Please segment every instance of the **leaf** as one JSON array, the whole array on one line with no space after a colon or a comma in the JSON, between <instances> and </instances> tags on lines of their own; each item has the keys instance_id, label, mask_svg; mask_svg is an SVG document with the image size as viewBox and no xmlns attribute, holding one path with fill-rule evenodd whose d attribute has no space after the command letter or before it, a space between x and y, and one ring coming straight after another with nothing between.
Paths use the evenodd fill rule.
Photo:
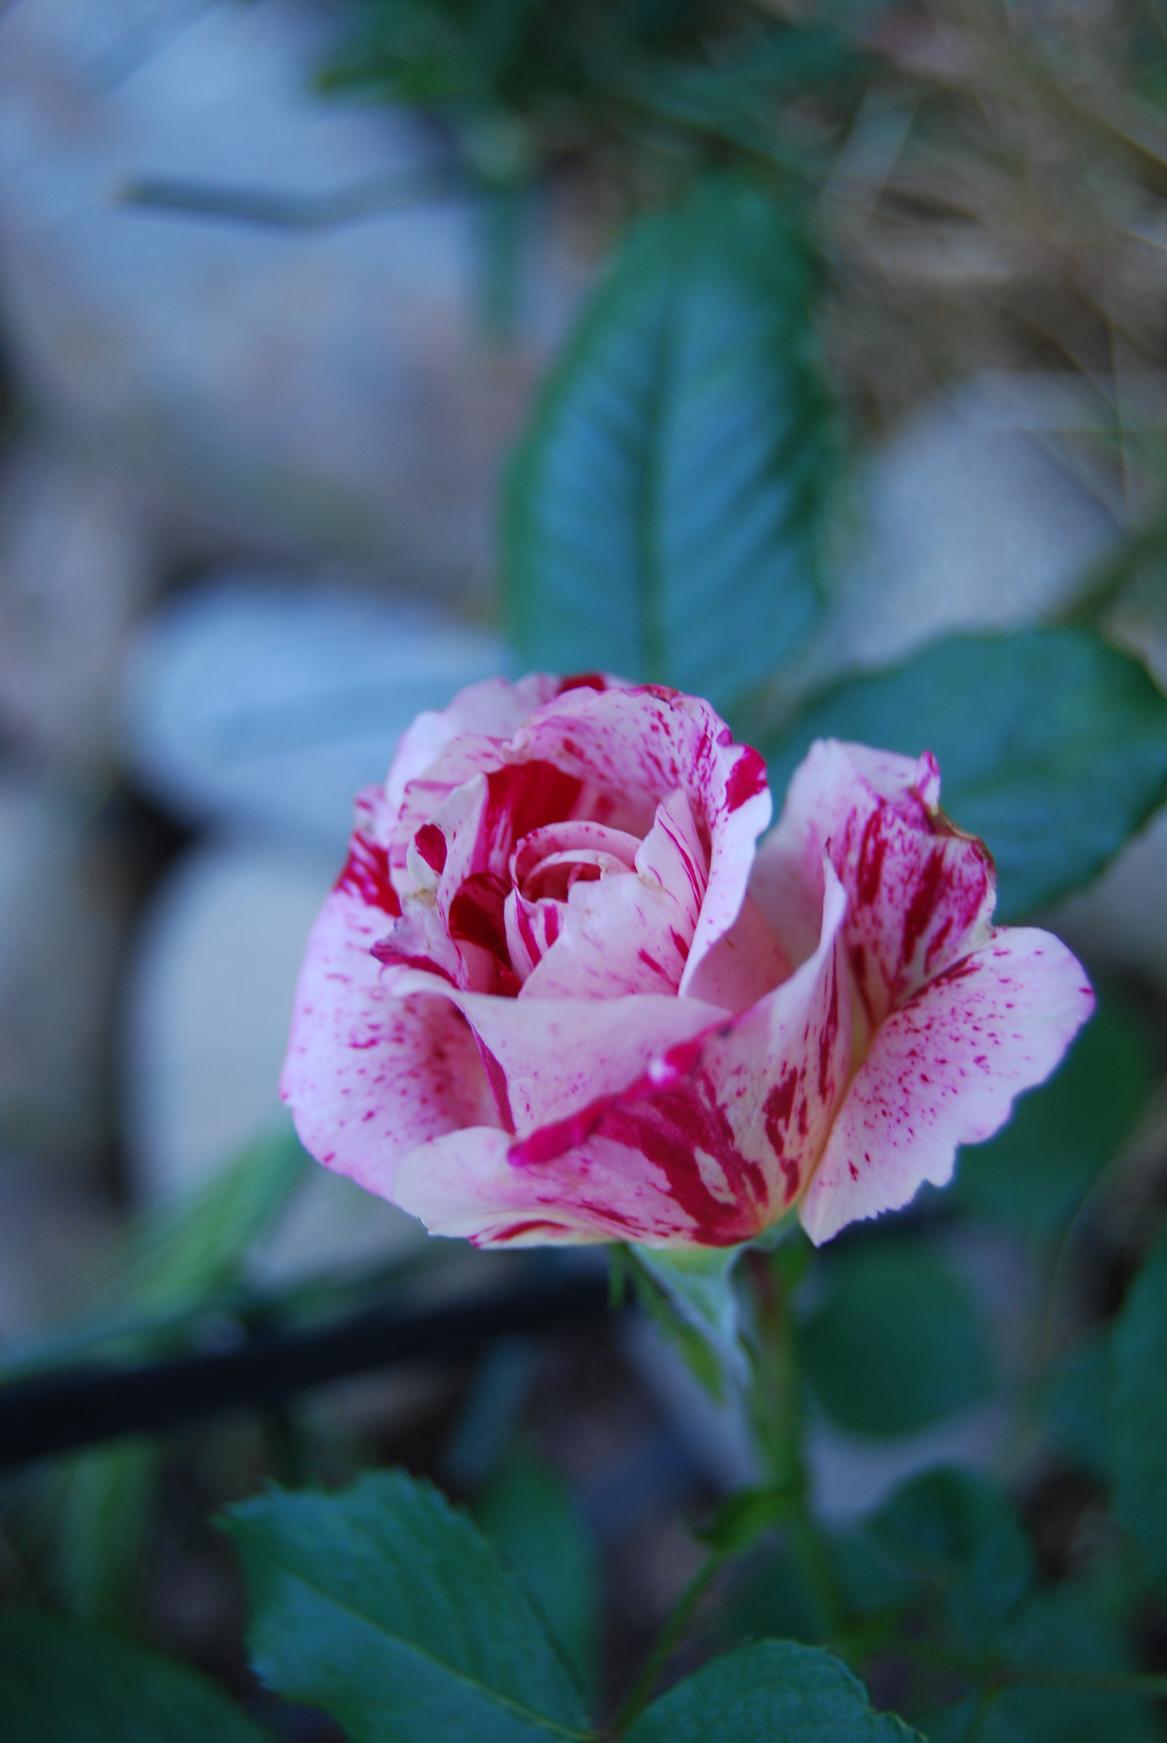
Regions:
<instances>
[{"instance_id":1,"label":"leaf","mask_svg":"<svg viewBox=\"0 0 1167 1743\"><path fill-rule=\"evenodd\" d=\"M1111 1442L1108 1403L1111 1378L1111 1342L1102 1330L1087 1335L1055 1362L1045 1379L1043 1399L1046 1426L1050 1442L1062 1459L1098 1482L1109 1482L1111 1461Z\"/></svg>"},{"instance_id":2,"label":"leaf","mask_svg":"<svg viewBox=\"0 0 1167 1743\"><path fill-rule=\"evenodd\" d=\"M1011 1724L1028 1743L1097 1743L1100 1738L1120 1738L1122 1743L1153 1743L1162 1736L1148 1701L1111 1689L1090 1689L1073 1683L1082 1673L1123 1674L1134 1670L1112 1593L1105 1580L1088 1579L1065 1584L1034 1597L1006 1632L1003 1643L1006 1662L1052 1673L1051 1682L1020 1683L1003 1691L998 1700L1001 1722ZM1067 1686L1058 1687L1053 1679L1060 1672L1067 1673Z\"/></svg>"},{"instance_id":3,"label":"leaf","mask_svg":"<svg viewBox=\"0 0 1167 1743\"><path fill-rule=\"evenodd\" d=\"M0 1616L0 1683L5 1743L209 1743L267 1743L267 1734L251 1723L215 1686L185 1666L99 1630L49 1615L13 1611Z\"/></svg>"},{"instance_id":4,"label":"leaf","mask_svg":"<svg viewBox=\"0 0 1167 1743\"><path fill-rule=\"evenodd\" d=\"M1162 1239L1133 1284L1115 1328L1112 1343L1111 1434L1117 1515L1140 1553L1146 1568L1160 1585L1167 1587L1167 1385L1167 1239Z\"/></svg>"},{"instance_id":5,"label":"leaf","mask_svg":"<svg viewBox=\"0 0 1167 1743\"><path fill-rule=\"evenodd\" d=\"M1096 1178L1130 1138L1146 1108L1156 1078L1147 1025L1116 996L1107 992L1055 1077L1038 1096L1022 1097L1010 1122L992 1141L963 1154L953 1189L958 1201L973 1211L1036 1238L1059 1236Z\"/></svg>"},{"instance_id":6,"label":"leaf","mask_svg":"<svg viewBox=\"0 0 1167 1743\"><path fill-rule=\"evenodd\" d=\"M993 1368L983 1327L970 1291L937 1254L916 1239L899 1236L829 1255L823 1267L825 1296L806 1324L801 1339L805 1370L819 1400L836 1423L860 1434L893 1435L911 1432L980 1401L992 1390Z\"/></svg>"},{"instance_id":7,"label":"leaf","mask_svg":"<svg viewBox=\"0 0 1167 1743\"><path fill-rule=\"evenodd\" d=\"M114 1333L103 1345L103 1355L124 1360L136 1357L166 1341L164 1336L136 1336L125 1329L137 1319L165 1321L167 1315L190 1307L239 1276L250 1249L283 1208L304 1172L304 1154L289 1132L265 1138L231 1161L200 1191L143 1221L132 1233L119 1268L94 1291L91 1311L103 1312ZM103 1446L55 1464L45 1473L31 1529L47 1542L50 1576L61 1603L72 1613L92 1619L115 1620L126 1612L132 1595L161 1454L157 1442L134 1439Z\"/></svg>"},{"instance_id":8,"label":"leaf","mask_svg":"<svg viewBox=\"0 0 1167 1743\"><path fill-rule=\"evenodd\" d=\"M679 208L636 225L543 394L510 474L504 526L504 563L516 640L529 664L556 669L599 668L674 685L726 706L760 683L803 641L819 612L819 547L833 462L832 424L811 331L816 275L808 245L790 214L745 182L725 177L702 184Z\"/></svg>"},{"instance_id":9,"label":"leaf","mask_svg":"<svg viewBox=\"0 0 1167 1743\"><path fill-rule=\"evenodd\" d=\"M944 1637L952 1649L980 1652L991 1644L1033 1585L1033 1561L1027 1540L1010 1502L993 1483L968 1471L937 1469L904 1483L858 1530L837 1541L836 1560L849 1605L859 1614L918 1612L932 1634Z\"/></svg>"},{"instance_id":10,"label":"leaf","mask_svg":"<svg viewBox=\"0 0 1167 1743\"><path fill-rule=\"evenodd\" d=\"M898 667L845 681L812 701L769 752L771 779L778 794L813 740L831 736L913 755L929 749L938 757L943 774L942 806L960 828L984 837L998 864L1001 918L1015 918L1045 907L1091 880L1163 800L1167 775L1167 700L1140 664L1081 629L1035 629L1006 636L961 637L937 642Z\"/></svg>"},{"instance_id":11,"label":"leaf","mask_svg":"<svg viewBox=\"0 0 1167 1743\"><path fill-rule=\"evenodd\" d=\"M583 1698L531 1601L471 1523L430 1486L399 1472L369 1474L341 1494L275 1491L232 1507L225 1522L243 1561L254 1617L249 1636L253 1665L264 1682L292 1699L322 1708L335 1718L354 1743L431 1743L445 1737L474 1739L476 1743L547 1743L547 1739L578 1739L589 1736Z\"/></svg>"},{"instance_id":12,"label":"leaf","mask_svg":"<svg viewBox=\"0 0 1167 1743\"><path fill-rule=\"evenodd\" d=\"M820 1649L781 1641L759 1641L716 1659L656 1700L627 1732L627 1743L739 1743L855 1743L908 1743L919 1736L897 1718L871 1711L866 1690L842 1663Z\"/></svg>"},{"instance_id":13,"label":"leaf","mask_svg":"<svg viewBox=\"0 0 1167 1743\"><path fill-rule=\"evenodd\" d=\"M516 1452L505 1460L481 1498L478 1510L480 1524L506 1564L521 1578L578 1676L582 1687L590 1693L596 1690L598 1671L600 1578L596 1541L569 1487L549 1465L526 1452Z\"/></svg>"}]
</instances>

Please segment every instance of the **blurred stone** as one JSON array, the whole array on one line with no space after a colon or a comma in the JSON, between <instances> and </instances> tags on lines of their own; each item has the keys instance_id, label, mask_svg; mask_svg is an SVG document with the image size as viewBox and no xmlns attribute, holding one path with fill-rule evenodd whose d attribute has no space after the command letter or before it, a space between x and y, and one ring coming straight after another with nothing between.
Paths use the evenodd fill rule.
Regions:
<instances>
[{"instance_id":1,"label":"blurred stone","mask_svg":"<svg viewBox=\"0 0 1167 1743\"><path fill-rule=\"evenodd\" d=\"M484 343L481 307L484 271L482 210L468 193L435 184L446 147L418 117L364 101L323 98L312 86L340 28L329 8L299 0L238 4L222 0L14 0L0 20L0 304L16 376L39 408L168 498L172 519L192 527L208 516L229 531L290 548L337 549L405 558L421 583L464 579L488 551L495 469L541 357L575 305L577 270L544 211L534 214L522 275L521 341L505 349ZM146 182L311 204L357 189L398 188L398 203L355 222L291 224L126 203L125 189Z\"/></svg>"},{"instance_id":2,"label":"blurred stone","mask_svg":"<svg viewBox=\"0 0 1167 1743\"><path fill-rule=\"evenodd\" d=\"M16 449L0 474L0 724L36 754L63 762L93 764L109 757L115 688L127 635L153 581L153 549L140 496L125 482L49 448Z\"/></svg>"},{"instance_id":3,"label":"blurred stone","mask_svg":"<svg viewBox=\"0 0 1167 1743\"><path fill-rule=\"evenodd\" d=\"M1037 622L1071 600L1087 571L1116 540L1115 521L1106 507L1059 456L1058 431L1082 416L1059 379L985 375L915 414L876 455L862 480L851 544L854 554L844 568L825 624L798 670L798 687L811 689L853 668L893 664L927 641L947 634L1011 627Z\"/></svg>"},{"instance_id":4,"label":"blurred stone","mask_svg":"<svg viewBox=\"0 0 1167 1743\"><path fill-rule=\"evenodd\" d=\"M458 688L504 669L509 659L501 639L439 610L320 581L300 588L276 576L236 573L205 582L162 611L146 629L129 667L125 713L127 756L160 798L197 822L226 822L321 843L338 861L351 821L353 796L362 785L383 779L398 738L421 709L443 707Z\"/></svg>"},{"instance_id":5,"label":"blurred stone","mask_svg":"<svg viewBox=\"0 0 1167 1743\"><path fill-rule=\"evenodd\" d=\"M333 877L335 855L312 855L225 842L189 852L164 883L143 926L130 976L121 1072L129 1163L142 1208L194 1191L243 1146L287 1117L278 1100L278 1086L298 969L310 925ZM419 1224L341 1178L317 1168L261 1251L262 1270L276 1277L390 1257L425 1238Z\"/></svg>"},{"instance_id":6,"label":"blurred stone","mask_svg":"<svg viewBox=\"0 0 1167 1743\"><path fill-rule=\"evenodd\" d=\"M83 806L38 777L0 772L0 1102L0 1131L19 1151L40 1157L42 1169L57 1161L92 1177L111 1132L108 1036L119 954L129 913L121 864L106 840L90 826Z\"/></svg>"}]
</instances>

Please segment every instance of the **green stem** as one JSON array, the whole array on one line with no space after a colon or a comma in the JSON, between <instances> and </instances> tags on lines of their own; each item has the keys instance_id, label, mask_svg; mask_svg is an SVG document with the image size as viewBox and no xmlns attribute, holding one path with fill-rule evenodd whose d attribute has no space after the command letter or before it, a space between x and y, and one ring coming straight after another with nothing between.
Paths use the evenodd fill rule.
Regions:
<instances>
[{"instance_id":1,"label":"green stem","mask_svg":"<svg viewBox=\"0 0 1167 1743\"><path fill-rule=\"evenodd\" d=\"M726 1552L718 1550L712 1553L687 1586L668 1615L650 1651L642 1670L633 1687L619 1711L613 1724L613 1732L618 1736L631 1725L647 1705L652 1696L660 1676L709 1586L721 1569L726 1559Z\"/></svg>"},{"instance_id":2,"label":"green stem","mask_svg":"<svg viewBox=\"0 0 1167 1743\"><path fill-rule=\"evenodd\" d=\"M794 1318L790 1303L791 1271L799 1259L780 1250L772 1255L757 1250L749 1255L757 1319L750 1404L756 1440L773 1486L789 1498L789 1539L797 1567L817 1609L825 1633L832 1637L845 1634L847 1614L826 1543L812 1509L805 1445L805 1422Z\"/></svg>"}]
</instances>

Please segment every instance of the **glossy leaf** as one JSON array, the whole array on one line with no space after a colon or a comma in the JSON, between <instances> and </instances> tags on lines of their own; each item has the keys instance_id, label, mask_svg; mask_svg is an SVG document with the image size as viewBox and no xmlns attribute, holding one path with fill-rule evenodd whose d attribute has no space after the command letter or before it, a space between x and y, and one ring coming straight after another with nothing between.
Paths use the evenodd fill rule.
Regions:
<instances>
[{"instance_id":1,"label":"glossy leaf","mask_svg":"<svg viewBox=\"0 0 1167 1743\"><path fill-rule=\"evenodd\" d=\"M605 668L631 678L670 683L726 706L764 681L807 635L820 609L818 573L825 499L833 472L831 422L811 327L816 276L808 245L789 212L744 181L722 178L702 185L679 208L636 225L546 388L510 475L504 540L511 617L521 652L532 666L566 670Z\"/></svg>"},{"instance_id":2,"label":"glossy leaf","mask_svg":"<svg viewBox=\"0 0 1167 1743\"><path fill-rule=\"evenodd\" d=\"M1036 629L1005 636L960 637L937 642L893 669L848 679L810 703L768 751L773 789L780 796L793 769L814 738L834 736L912 755L930 749L939 759L943 777L942 806L959 827L986 839L999 871L999 918L1010 919L1042 908L1090 881L1163 800L1167 789L1167 701L1140 663L1080 629Z\"/></svg>"},{"instance_id":3,"label":"glossy leaf","mask_svg":"<svg viewBox=\"0 0 1167 1743\"><path fill-rule=\"evenodd\" d=\"M818 1648L777 1641L760 1641L718 1658L659 1698L626 1733L627 1743L729 1743L864 1743L908 1743L919 1736L893 1715L877 1714L871 1709L865 1688L840 1661Z\"/></svg>"},{"instance_id":4,"label":"glossy leaf","mask_svg":"<svg viewBox=\"0 0 1167 1743\"><path fill-rule=\"evenodd\" d=\"M342 1494L273 1491L232 1508L226 1522L243 1561L254 1616L249 1638L254 1667L264 1682L291 1699L322 1708L341 1725L352 1743L432 1743L444 1737L473 1738L476 1743L540 1743L588 1736L583 1696L534 1605L467 1517L450 1506L434 1488L397 1471L367 1475Z\"/></svg>"},{"instance_id":5,"label":"glossy leaf","mask_svg":"<svg viewBox=\"0 0 1167 1743\"><path fill-rule=\"evenodd\" d=\"M942 1636L949 1650L978 1653L988 1648L1028 1594L1034 1577L1032 1556L1023 1530L1006 1496L987 1479L967 1471L938 1469L904 1483L862 1526L837 1542L836 1561L849 1605L859 1614L912 1612L923 1622L932 1636Z\"/></svg>"},{"instance_id":6,"label":"glossy leaf","mask_svg":"<svg viewBox=\"0 0 1167 1743\"><path fill-rule=\"evenodd\" d=\"M570 1488L550 1465L526 1452L515 1452L506 1459L486 1489L477 1508L480 1525L506 1564L521 1578L587 1691L595 1690L598 1668L600 1579L597 1543Z\"/></svg>"},{"instance_id":7,"label":"glossy leaf","mask_svg":"<svg viewBox=\"0 0 1167 1743\"><path fill-rule=\"evenodd\" d=\"M823 1266L824 1296L806 1325L801 1339L806 1371L818 1399L836 1423L855 1432L883 1436L911 1432L980 1401L992 1390L993 1369L986 1337L976 1305L965 1285L936 1253L921 1242L900 1236L883 1236L878 1242L828 1255Z\"/></svg>"},{"instance_id":8,"label":"glossy leaf","mask_svg":"<svg viewBox=\"0 0 1167 1743\"><path fill-rule=\"evenodd\" d=\"M13 1611L0 1616L0 1731L8 1743L210 1743L266 1743L267 1734L253 1724L221 1691L189 1668L106 1632L50 1615Z\"/></svg>"}]
</instances>

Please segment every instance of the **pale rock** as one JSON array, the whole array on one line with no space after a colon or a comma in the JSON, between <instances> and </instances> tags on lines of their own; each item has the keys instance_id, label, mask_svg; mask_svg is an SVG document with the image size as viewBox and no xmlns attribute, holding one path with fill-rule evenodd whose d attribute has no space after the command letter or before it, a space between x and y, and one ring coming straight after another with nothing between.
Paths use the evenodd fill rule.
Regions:
<instances>
[{"instance_id":1,"label":"pale rock","mask_svg":"<svg viewBox=\"0 0 1167 1743\"><path fill-rule=\"evenodd\" d=\"M126 638L150 591L154 577L154 548L145 508L137 491L118 477L49 447L30 446L14 450L0 475L0 723L39 759L89 766L110 760L116 688Z\"/></svg>"},{"instance_id":2,"label":"pale rock","mask_svg":"<svg viewBox=\"0 0 1167 1743\"><path fill-rule=\"evenodd\" d=\"M897 662L925 643L944 635L1010 628L1038 622L1068 603L1092 565L1116 542L1115 520L1102 498L1073 471L1058 444L1061 430L1079 424L1084 412L1062 380L986 374L912 415L874 456L858 480L845 558L824 625L799 666L796 682L808 690L856 668L878 667Z\"/></svg>"},{"instance_id":3,"label":"pale rock","mask_svg":"<svg viewBox=\"0 0 1167 1743\"><path fill-rule=\"evenodd\" d=\"M90 802L84 796L73 799L38 775L0 772L0 1035L0 1128L14 1148L40 1158L42 1168L62 1167L92 1181L111 1131L108 1060L108 1032L129 907L123 864L102 832L93 827Z\"/></svg>"},{"instance_id":4,"label":"pale rock","mask_svg":"<svg viewBox=\"0 0 1167 1743\"><path fill-rule=\"evenodd\" d=\"M333 879L335 857L221 841L187 853L162 886L142 929L130 977L121 1071L130 1166L140 1208L170 1202L201 1187L221 1165L258 1136L287 1119L277 1094L298 970L311 922ZM269 1280L393 1257L427 1238L418 1223L339 1177L313 1166L290 1210L258 1252L259 1272Z\"/></svg>"},{"instance_id":5,"label":"pale rock","mask_svg":"<svg viewBox=\"0 0 1167 1743\"><path fill-rule=\"evenodd\" d=\"M157 493L174 521L197 529L204 522L288 549L335 549L407 560L421 584L460 583L486 569L496 470L541 360L575 307L582 268L545 205L534 209L522 279L521 341L491 348L481 321L482 211L466 180L436 188L449 148L419 116L356 98L324 98L312 86L342 27L331 8L301 0L16 0L0 15L0 304L15 377L38 407ZM409 187L399 204L353 223L291 227L127 204L125 188L143 180L310 201L386 184Z\"/></svg>"},{"instance_id":6,"label":"pale rock","mask_svg":"<svg viewBox=\"0 0 1167 1743\"><path fill-rule=\"evenodd\" d=\"M146 625L127 667L123 735L129 761L160 799L196 823L226 824L322 844L339 864L351 821L353 796L364 785L384 778L396 741L420 710L445 706L458 688L506 669L511 659L499 637L438 609L323 580L297 585L277 575L236 572L206 580L167 606Z\"/></svg>"}]
</instances>

